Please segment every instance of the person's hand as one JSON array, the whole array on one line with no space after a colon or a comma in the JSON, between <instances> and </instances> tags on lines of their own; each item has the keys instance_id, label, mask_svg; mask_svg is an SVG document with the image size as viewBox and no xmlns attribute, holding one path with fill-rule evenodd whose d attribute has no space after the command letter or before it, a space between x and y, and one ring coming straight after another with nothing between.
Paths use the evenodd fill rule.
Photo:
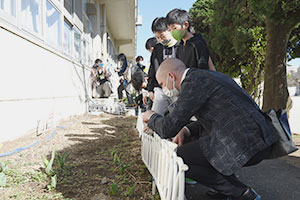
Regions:
<instances>
[{"instance_id":1,"label":"person's hand","mask_svg":"<svg viewBox=\"0 0 300 200\"><path fill-rule=\"evenodd\" d=\"M142 116L143 121L146 123L148 123L149 120L151 116L154 112L150 110L149 110L145 112Z\"/></svg>"},{"instance_id":2,"label":"person's hand","mask_svg":"<svg viewBox=\"0 0 300 200\"><path fill-rule=\"evenodd\" d=\"M149 92L149 96L152 101L154 100L154 93L153 92Z\"/></svg>"},{"instance_id":3,"label":"person's hand","mask_svg":"<svg viewBox=\"0 0 300 200\"><path fill-rule=\"evenodd\" d=\"M182 146L183 144L184 139L185 137L189 137L190 135L190 134L187 128L183 127L178 133L173 140L174 143L178 144L178 146Z\"/></svg>"},{"instance_id":4,"label":"person's hand","mask_svg":"<svg viewBox=\"0 0 300 200\"><path fill-rule=\"evenodd\" d=\"M147 105L148 104L147 100L147 96L143 96L142 100L144 105Z\"/></svg>"}]
</instances>

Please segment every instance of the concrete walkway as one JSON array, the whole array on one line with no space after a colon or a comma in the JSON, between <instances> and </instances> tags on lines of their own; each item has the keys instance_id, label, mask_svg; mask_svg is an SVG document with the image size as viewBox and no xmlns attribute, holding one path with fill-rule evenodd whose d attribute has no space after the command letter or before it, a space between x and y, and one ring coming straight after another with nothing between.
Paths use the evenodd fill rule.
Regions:
<instances>
[{"instance_id":1,"label":"concrete walkway","mask_svg":"<svg viewBox=\"0 0 300 200\"><path fill-rule=\"evenodd\" d=\"M290 156L282 158L273 160L267 160L255 166L249 167L244 168L240 171L237 174L241 181L253 188L261 195L263 200L300 200L300 157ZM188 200L213 200L207 197L205 193L208 189L204 187L199 184L195 185L186 185L186 195Z\"/></svg>"},{"instance_id":2,"label":"concrete walkway","mask_svg":"<svg viewBox=\"0 0 300 200\"><path fill-rule=\"evenodd\" d=\"M290 116L289 121L291 128L292 132L295 133L300 134L300 96L294 96L296 89L296 87L289 87L289 92L291 96L293 104L293 106L291 110L290 111ZM300 197L299 198L300 200Z\"/></svg>"}]
</instances>

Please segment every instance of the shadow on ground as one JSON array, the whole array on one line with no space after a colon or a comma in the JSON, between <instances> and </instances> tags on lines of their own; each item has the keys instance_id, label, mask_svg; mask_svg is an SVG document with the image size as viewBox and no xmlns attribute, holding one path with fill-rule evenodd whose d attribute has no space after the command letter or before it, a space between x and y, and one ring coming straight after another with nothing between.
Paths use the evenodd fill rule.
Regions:
<instances>
[{"instance_id":1,"label":"shadow on ground","mask_svg":"<svg viewBox=\"0 0 300 200\"><path fill-rule=\"evenodd\" d=\"M136 117L123 118L113 117L112 119L106 120L100 123L83 121L81 125L89 128L85 130L74 130L74 128L65 135L66 139L76 142L76 143L57 152L58 155L69 155L66 163L66 167L62 169L54 166L57 170L57 191L62 193L65 198L80 199L152 199L151 192L151 177L141 159L140 148L140 139L135 129ZM117 193L114 197L110 191L110 186L114 181L119 189ZM133 188L136 183L134 191L128 192L129 187Z\"/></svg>"}]
</instances>

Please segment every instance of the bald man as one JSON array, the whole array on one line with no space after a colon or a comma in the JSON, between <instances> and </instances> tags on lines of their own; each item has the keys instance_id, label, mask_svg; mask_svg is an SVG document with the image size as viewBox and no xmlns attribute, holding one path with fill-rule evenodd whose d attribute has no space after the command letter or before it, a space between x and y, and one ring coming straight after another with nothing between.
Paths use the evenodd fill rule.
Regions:
<instances>
[{"instance_id":1,"label":"bald man","mask_svg":"<svg viewBox=\"0 0 300 200\"><path fill-rule=\"evenodd\" d=\"M176 136L173 141L179 145L177 153L190 168L186 173L186 177L194 179L199 183L214 189L227 199L236 200L260 200L260 196L255 191L239 181L234 173L244 166L248 166L256 164L268 156L271 150L271 145L279 139L272 126L259 111L254 105L251 98L241 98L238 94L248 95L245 91L238 86L231 78L221 73L208 70L194 69L188 69L179 59L167 59L162 63L157 72L156 78L164 91L170 95L178 95L178 100L175 102L173 110L164 117L152 111L147 111L143 116L143 120L148 123L148 126L163 138L171 138ZM191 137L195 138L190 143L184 143L184 139ZM193 116L197 117L197 122L189 123L189 119Z\"/></svg>"}]
</instances>

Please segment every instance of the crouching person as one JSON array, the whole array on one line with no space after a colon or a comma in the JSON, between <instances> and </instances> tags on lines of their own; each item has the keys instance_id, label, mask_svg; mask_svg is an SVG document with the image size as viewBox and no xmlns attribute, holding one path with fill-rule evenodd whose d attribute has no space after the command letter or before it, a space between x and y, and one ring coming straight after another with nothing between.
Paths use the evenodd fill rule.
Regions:
<instances>
[{"instance_id":1,"label":"crouching person","mask_svg":"<svg viewBox=\"0 0 300 200\"><path fill-rule=\"evenodd\" d=\"M111 94L111 86L109 80L111 74L106 67L103 66L103 62L102 64L101 62L98 68L98 71L97 80L99 84L97 87L97 91L100 96L100 98L108 98Z\"/></svg>"},{"instance_id":2,"label":"crouching person","mask_svg":"<svg viewBox=\"0 0 300 200\"><path fill-rule=\"evenodd\" d=\"M274 134L274 128L251 102L239 96L238 93L246 93L229 77L221 73L208 70L194 69L190 69L185 67L184 63L177 59L172 58L164 61L158 69L156 76L158 82L166 92L179 92L177 101L174 104L173 110L165 116L160 115L152 111L146 111L143 115L143 121L148 123L148 126L163 138L171 138L175 136L174 141L179 144L177 153L190 168L186 173L186 178L191 178L202 184L215 190L226 199L237 200L261 200L260 196L251 188L239 181L235 174L236 171L243 167L257 164L267 157L271 150L271 145L279 139L278 135ZM196 139L184 144L185 139L191 136ZM197 121L189 124L189 120L193 116L197 117Z\"/></svg>"}]
</instances>

